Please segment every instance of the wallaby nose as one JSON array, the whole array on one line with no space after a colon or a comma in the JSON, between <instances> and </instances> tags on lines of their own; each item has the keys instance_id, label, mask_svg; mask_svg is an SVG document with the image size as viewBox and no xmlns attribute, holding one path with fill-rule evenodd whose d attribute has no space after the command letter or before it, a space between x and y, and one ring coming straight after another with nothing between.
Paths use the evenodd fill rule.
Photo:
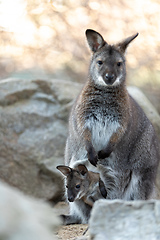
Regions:
<instances>
[{"instance_id":1,"label":"wallaby nose","mask_svg":"<svg viewBox=\"0 0 160 240\"><path fill-rule=\"evenodd\" d=\"M106 73L105 78L106 79L108 83L112 83L113 80L115 76L114 74L110 74Z\"/></svg>"},{"instance_id":2,"label":"wallaby nose","mask_svg":"<svg viewBox=\"0 0 160 240\"><path fill-rule=\"evenodd\" d=\"M68 197L68 201L71 202L75 201L74 200L74 198L75 197L72 196Z\"/></svg>"}]
</instances>

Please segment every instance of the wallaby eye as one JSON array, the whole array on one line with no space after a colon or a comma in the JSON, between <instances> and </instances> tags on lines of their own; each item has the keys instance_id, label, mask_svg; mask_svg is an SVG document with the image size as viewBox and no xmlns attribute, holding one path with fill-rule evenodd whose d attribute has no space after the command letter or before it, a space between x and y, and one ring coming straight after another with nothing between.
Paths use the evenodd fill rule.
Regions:
<instances>
[{"instance_id":1,"label":"wallaby eye","mask_svg":"<svg viewBox=\"0 0 160 240\"><path fill-rule=\"evenodd\" d=\"M66 185L67 190L68 188L68 186Z\"/></svg>"},{"instance_id":2,"label":"wallaby eye","mask_svg":"<svg viewBox=\"0 0 160 240\"><path fill-rule=\"evenodd\" d=\"M122 62L117 62L117 66L120 67L122 64Z\"/></svg>"},{"instance_id":3,"label":"wallaby eye","mask_svg":"<svg viewBox=\"0 0 160 240\"><path fill-rule=\"evenodd\" d=\"M104 63L100 60L98 60L97 63L99 66L103 64Z\"/></svg>"},{"instance_id":4,"label":"wallaby eye","mask_svg":"<svg viewBox=\"0 0 160 240\"><path fill-rule=\"evenodd\" d=\"M79 189L80 187L79 183L77 186L76 184L76 189Z\"/></svg>"}]
</instances>

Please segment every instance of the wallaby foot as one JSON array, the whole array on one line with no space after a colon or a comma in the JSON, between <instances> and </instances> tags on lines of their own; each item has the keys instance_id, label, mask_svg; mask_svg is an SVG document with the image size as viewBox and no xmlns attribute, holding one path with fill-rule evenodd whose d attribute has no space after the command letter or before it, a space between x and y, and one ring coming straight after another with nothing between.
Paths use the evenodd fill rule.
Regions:
<instances>
[{"instance_id":1,"label":"wallaby foot","mask_svg":"<svg viewBox=\"0 0 160 240\"><path fill-rule=\"evenodd\" d=\"M60 215L60 217L62 220L63 225L78 224L82 223L80 222L82 221L78 218L76 217L78 216L68 215Z\"/></svg>"}]
</instances>

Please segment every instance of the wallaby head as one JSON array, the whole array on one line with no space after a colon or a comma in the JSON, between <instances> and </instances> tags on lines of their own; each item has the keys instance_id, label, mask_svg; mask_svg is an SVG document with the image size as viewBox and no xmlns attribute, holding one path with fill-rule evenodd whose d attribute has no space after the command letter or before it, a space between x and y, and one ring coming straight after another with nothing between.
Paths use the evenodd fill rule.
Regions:
<instances>
[{"instance_id":1,"label":"wallaby head","mask_svg":"<svg viewBox=\"0 0 160 240\"><path fill-rule=\"evenodd\" d=\"M90 29L86 30L86 37L90 48L93 53L93 54L90 66L90 73L89 71L91 81L93 81L95 85L101 88L101 87L112 86L117 86L123 82L125 81L126 71L125 61L125 57L124 55L127 48L131 41L135 39L138 35L138 33L125 39L119 43L114 45L109 45L98 32L97 32L93 30Z\"/></svg>"},{"instance_id":2,"label":"wallaby head","mask_svg":"<svg viewBox=\"0 0 160 240\"><path fill-rule=\"evenodd\" d=\"M57 168L66 178L66 184L68 201L71 202L72 202L83 197L89 185L88 176L88 170L85 165L81 164L79 164L76 169L70 168L69 166L65 166L63 165L57 166Z\"/></svg>"}]
</instances>

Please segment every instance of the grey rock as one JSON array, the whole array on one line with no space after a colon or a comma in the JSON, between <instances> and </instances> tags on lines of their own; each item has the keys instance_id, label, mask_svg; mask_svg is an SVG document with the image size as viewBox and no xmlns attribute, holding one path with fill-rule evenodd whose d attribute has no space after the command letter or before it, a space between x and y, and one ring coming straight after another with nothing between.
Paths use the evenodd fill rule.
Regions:
<instances>
[{"instance_id":1,"label":"grey rock","mask_svg":"<svg viewBox=\"0 0 160 240\"><path fill-rule=\"evenodd\" d=\"M60 224L60 220L55 213L53 209L47 204L39 200L26 196L16 189L11 187L4 183L0 182L0 196L1 194L0 203L0 213L1 211L0 218L0 239L3 240L44 240L56 240L57 238L55 234L57 230L57 228Z\"/></svg>"},{"instance_id":2,"label":"grey rock","mask_svg":"<svg viewBox=\"0 0 160 240\"><path fill-rule=\"evenodd\" d=\"M89 222L89 226L90 236L92 240L125 240L131 239L134 240L139 240L143 239L148 240L156 240L160 239L160 200L136 201L131 201L111 200L113 201L105 200L98 200L95 204L91 213L91 217Z\"/></svg>"},{"instance_id":3,"label":"grey rock","mask_svg":"<svg viewBox=\"0 0 160 240\"><path fill-rule=\"evenodd\" d=\"M62 188L63 184L61 176L55 166L63 163L64 148L67 135L68 117L73 98L74 98L78 95L80 85L72 82L53 80L33 80L7 79L0 82L0 167L0 178L12 185L17 187L24 192L30 195L41 198L51 200L58 200L62 195Z\"/></svg>"}]
</instances>

